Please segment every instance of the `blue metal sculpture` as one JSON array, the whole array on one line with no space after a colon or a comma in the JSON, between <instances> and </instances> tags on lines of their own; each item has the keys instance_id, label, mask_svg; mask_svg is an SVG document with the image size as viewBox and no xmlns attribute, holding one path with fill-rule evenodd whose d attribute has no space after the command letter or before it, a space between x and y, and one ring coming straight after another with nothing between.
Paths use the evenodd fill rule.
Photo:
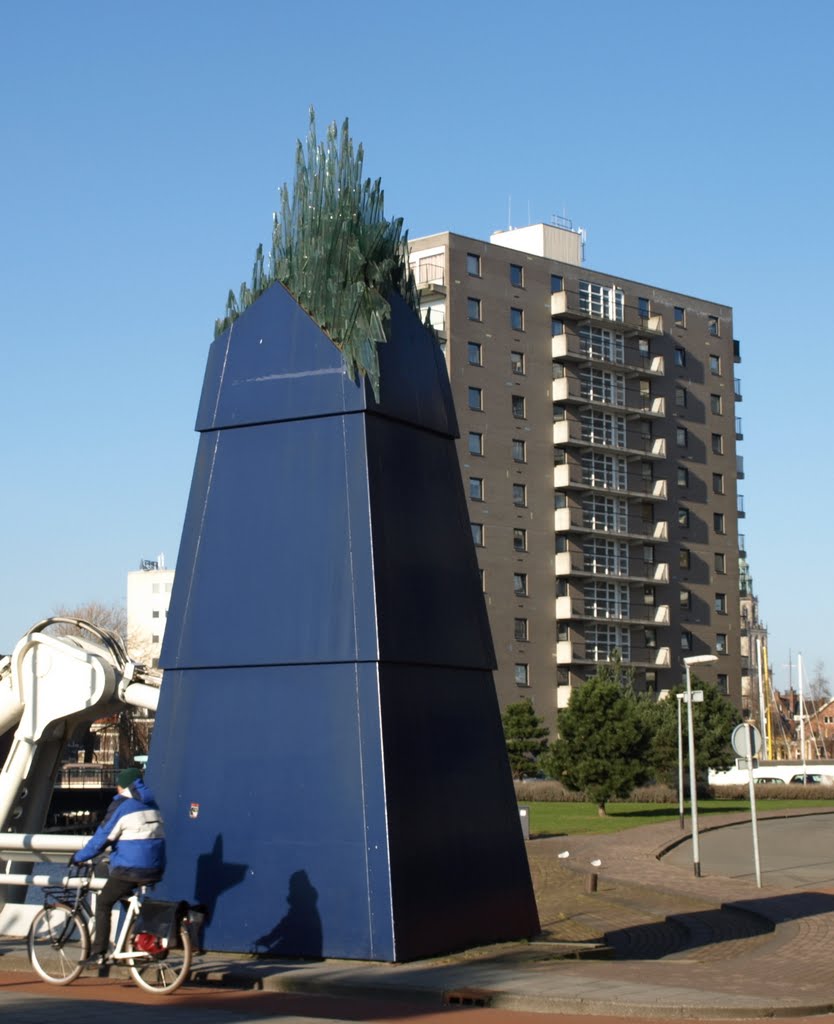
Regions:
<instances>
[{"instance_id":1,"label":"blue metal sculpture","mask_svg":"<svg viewBox=\"0 0 834 1024\"><path fill-rule=\"evenodd\" d=\"M163 889L207 904L207 948L396 961L534 934L538 923L492 677L493 651L454 443L457 427L445 365L435 337L398 293L389 293L388 343L379 347L380 394L348 370L342 352L282 285L274 284L227 326L211 346L197 423L200 438L161 661L165 674L150 759L151 780L166 814L171 858Z\"/></svg>"}]
</instances>

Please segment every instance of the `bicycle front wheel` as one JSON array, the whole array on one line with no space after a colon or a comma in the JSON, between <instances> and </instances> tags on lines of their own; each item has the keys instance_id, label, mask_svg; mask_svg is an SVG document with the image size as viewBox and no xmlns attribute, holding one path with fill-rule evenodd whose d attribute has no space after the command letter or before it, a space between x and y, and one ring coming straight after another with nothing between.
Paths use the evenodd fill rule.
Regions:
<instances>
[{"instance_id":1,"label":"bicycle front wheel","mask_svg":"<svg viewBox=\"0 0 834 1024\"><path fill-rule=\"evenodd\" d=\"M133 924L127 939L127 949L137 954L128 967L135 983L148 992L160 994L168 994L177 990L188 979L192 957L192 947L190 935L184 922L179 925L179 948L172 947L157 956L135 949L135 929Z\"/></svg>"},{"instance_id":2,"label":"bicycle front wheel","mask_svg":"<svg viewBox=\"0 0 834 1024\"><path fill-rule=\"evenodd\" d=\"M42 979L50 984L65 985L71 983L81 974L83 967L81 963L88 955L90 946L89 934L84 920L68 906L57 903L43 907L34 918L27 937L28 954L33 968Z\"/></svg>"}]
</instances>

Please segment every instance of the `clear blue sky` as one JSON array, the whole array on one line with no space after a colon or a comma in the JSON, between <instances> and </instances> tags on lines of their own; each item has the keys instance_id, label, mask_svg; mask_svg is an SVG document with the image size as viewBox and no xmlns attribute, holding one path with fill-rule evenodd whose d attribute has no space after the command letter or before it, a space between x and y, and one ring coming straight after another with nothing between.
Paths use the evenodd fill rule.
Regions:
<instances>
[{"instance_id":1,"label":"clear blue sky","mask_svg":"<svg viewBox=\"0 0 834 1024\"><path fill-rule=\"evenodd\" d=\"M588 230L587 262L592 267L732 305L741 348L745 519L741 525L770 641L777 687L786 686L788 651L801 651L808 674L821 659L834 677L830 437L832 356L834 4L804 0L787 6L766 0L565 4L550 2L357 5L326 2L60 2L52 1L0 8L2 145L0 164L0 276L2 376L0 651L8 651L26 628L61 604L124 601L125 572L161 551L174 563L197 442L193 426L208 343L228 290L248 276L256 243L267 240L279 185L292 177L295 139L305 134L308 106L315 104L320 125L349 116L354 139L365 144L367 173L384 179L387 212L404 217L412 238L443 229L482 238L507 225L509 196L515 225L565 214Z\"/></svg>"}]
</instances>

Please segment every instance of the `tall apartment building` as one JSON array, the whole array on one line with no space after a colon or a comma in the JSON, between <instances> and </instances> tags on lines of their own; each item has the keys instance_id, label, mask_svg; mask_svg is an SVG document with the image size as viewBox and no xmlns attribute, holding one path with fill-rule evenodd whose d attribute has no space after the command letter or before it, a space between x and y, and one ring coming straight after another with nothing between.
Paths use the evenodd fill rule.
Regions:
<instances>
[{"instance_id":1,"label":"tall apartment building","mask_svg":"<svg viewBox=\"0 0 834 1024\"><path fill-rule=\"evenodd\" d=\"M684 656L715 652L717 663L697 666L698 677L714 682L740 707L738 520L743 499L737 494L740 387L733 370L740 358L729 307L583 267L583 234L566 227L541 224L494 234L488 243L447 232L412 240L410 256L424 308L444 348L461 431L459 454L498 662L496 684L502 706L527 694L551 725L576 686L618 651L641 689L658 692L682 682Z\"/></svg>"},{"instance_id":2,"label":"tall apartment building","mask_svg":"<svg viewBox=\"0 0 834 1024\"><path fill-rule=\"evenodd\" d=\"M142 560L139 570L127 572L127 635L129 654L150 668L157 668L165 628L175 572L165 567L164 558L161 554L156 560Z\"/></svg>"}]
</instances>

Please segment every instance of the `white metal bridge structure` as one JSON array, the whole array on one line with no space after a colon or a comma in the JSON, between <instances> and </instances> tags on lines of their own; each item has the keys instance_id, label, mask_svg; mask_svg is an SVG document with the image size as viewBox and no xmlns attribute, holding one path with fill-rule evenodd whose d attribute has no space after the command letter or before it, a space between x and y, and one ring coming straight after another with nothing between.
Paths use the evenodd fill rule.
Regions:
<instances>
[{"instance_id":1,"label":"white metal bridge structure","mask_svg":"<svg viewBox=\"0 0 834 1024\"><path fill-rule=\"evenodd\" d=\"M146 677L144 669L130 660L120 636L78 618L56 617L36 623L16 644L13 653L0 659L0 743L10 745L0 773L0 934L24 935L37 906L26 902L27 888L56 882L54 874L43 868L51 863L67 863L73 853L84 845L88 837L43 832L52 794L67 743L80 724L119 712L126 704L155 711L159 694L158 682ZM78 635L51 636L47 629L61 624L80 631ZM94 880L92 888L102 888L104 879Z\"/></svg>"}]
</instances>

